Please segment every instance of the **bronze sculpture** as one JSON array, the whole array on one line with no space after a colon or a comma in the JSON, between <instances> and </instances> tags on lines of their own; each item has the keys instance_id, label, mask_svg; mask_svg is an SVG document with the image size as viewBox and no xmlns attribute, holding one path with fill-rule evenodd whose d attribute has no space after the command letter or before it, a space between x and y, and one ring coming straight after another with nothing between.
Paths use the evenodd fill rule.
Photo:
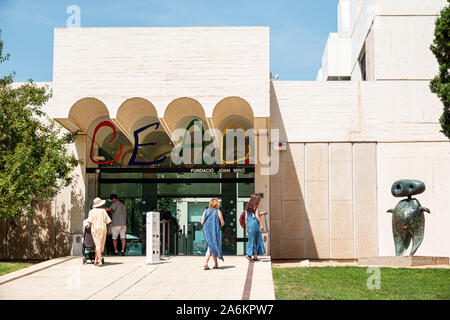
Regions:
<instances>
[{"instance_id":1,"label":"bronze sculpture","mask_svg":"<svg viewBox=\"0 0 450 320\"><path fill-rule=\"evenodd\" d=\"M396 256L402 256L407 249L412 241L412 246L410 256L413 256L422 242L424 237L424 227L425 223L424 212L430 213L429 209L421 206L418 200L411 196L425 192L425 185L422 181L416 180L409 180L408 179L395 181L391 188L391 192L394 197L402 197L406 196L409 198L401 200L396 206L395 209L389 209L387 212L393 213L392 220L392 224Z\"/></svg>"}]
</instances>

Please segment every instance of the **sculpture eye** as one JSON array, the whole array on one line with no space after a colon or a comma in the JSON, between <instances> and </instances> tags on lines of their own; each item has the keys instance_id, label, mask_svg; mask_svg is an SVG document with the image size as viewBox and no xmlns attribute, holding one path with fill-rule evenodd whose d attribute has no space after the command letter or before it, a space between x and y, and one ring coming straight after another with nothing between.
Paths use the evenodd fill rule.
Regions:
<instances>
[{"instance_id":1,"label":"sculpture eye","mask_svg":"<svg viewBox=\"0 0 450 320\"><path fill-rule=\"evenodd\" d=\"M409 186L409 189L413 189L414 187L411 183Z\"/></svg>"},{"instance_id":2,"label":"sculpture eye","mask_svg":"<svg viewBox=\"0 0 450 320\"><path fill-rule=\"evenodd\" d=\"M396 186L397 190L401 190L401 185L399 184Z\"/></svg>"}]
</instances>

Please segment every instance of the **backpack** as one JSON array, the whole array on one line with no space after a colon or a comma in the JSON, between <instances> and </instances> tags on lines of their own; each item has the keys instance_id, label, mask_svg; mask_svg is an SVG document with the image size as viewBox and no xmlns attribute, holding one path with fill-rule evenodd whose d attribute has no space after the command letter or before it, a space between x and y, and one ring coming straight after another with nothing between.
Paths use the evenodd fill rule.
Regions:
<instances>
[{"instance_id":1,"label":"backpack","mask_svg":"<svg viewBox=\"0 0 450 320\"><path fill-rule=\"evenodd\" d=\"M246 229L246 224L245 217L246 211L244 210L240 216L239 221L240 224L243 229Z\"/></svg>"}]
</instances>

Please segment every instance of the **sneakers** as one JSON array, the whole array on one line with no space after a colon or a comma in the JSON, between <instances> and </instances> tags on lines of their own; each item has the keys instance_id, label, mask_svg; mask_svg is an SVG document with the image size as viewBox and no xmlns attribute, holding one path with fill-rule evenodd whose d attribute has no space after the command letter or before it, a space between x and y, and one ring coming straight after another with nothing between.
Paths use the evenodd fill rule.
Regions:
<instances>
[{"instance_id":1,"label":"sneakers","mask_svg":"<svg viewBox=\"0 0 450 320\"><path fill-rule=\"evenodd\" d=\"M121 251L120 255L123 256L125 256L125 252L123 251Z\"/></svg>"}]
</instances>

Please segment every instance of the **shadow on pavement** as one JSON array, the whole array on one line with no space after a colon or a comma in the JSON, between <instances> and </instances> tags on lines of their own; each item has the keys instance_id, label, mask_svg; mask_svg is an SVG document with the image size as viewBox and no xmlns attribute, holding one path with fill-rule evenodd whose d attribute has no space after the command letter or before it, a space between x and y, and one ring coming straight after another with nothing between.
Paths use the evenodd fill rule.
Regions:
<instances>
[{"instance_id":1,"label":"shadow on pavement","mask_svg":"<svg viewBox=\"0 0 450 320\"><path fill-rule=\"evenodd\" d=\"M218 268L219 270L223 270L233 268L235 268L235 266L219 266Z\"/></svg>"}]
</instances>

